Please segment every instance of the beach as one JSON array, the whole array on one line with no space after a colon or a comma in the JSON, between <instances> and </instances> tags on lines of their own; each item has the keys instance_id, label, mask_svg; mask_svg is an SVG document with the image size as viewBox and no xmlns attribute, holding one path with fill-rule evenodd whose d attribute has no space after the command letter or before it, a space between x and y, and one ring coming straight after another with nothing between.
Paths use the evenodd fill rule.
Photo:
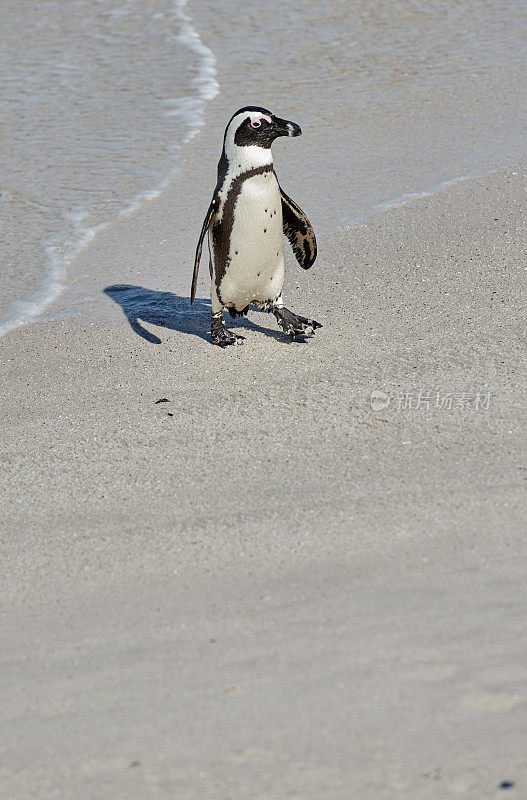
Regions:
<instances>
[{"instance_id":1,"label":"beach","mask_svg":"<svg viewBox=\"0 0 527 800\"><path fill-rule=\"evenodd\" d=\"M249 37L266 24L276 49L287 33L262 5L246 19L235 3L225 6L212 23L210 5L183 7L196 54L215 53L216 67L202 98L201 122L153 185L126 186L111 215L90 219L57 276L60 288L45 307L20 324L12 315L0 340L2 429L0 520L2 555L0 798L282 798L392 800L399 798L520 798L526 787L525 546L525 161L512 136L493 139L515 145L446 158L432 156L447 134L417 152L415 159L370 145L378 165L361 174L350 127L338 129L334 108L313 79L292 89L277 79L273 65L238 78L246 49L226 47L240 18ZM209 344L210 300L206 262L202 266L196 303L188 302L194 249L211 191L225 117L271 80L273 110L302 124L303 137L274 145L275 168L284 188L307 211L319 237L319 258L307 273L286 253L285 305L324 325L305 343L288 341L271 315L256 311L228 324L246 337L243 346L222 350ZM386 129L379 129L373 107L364 110L360 148L367 149L369 132L391 142L398 111L384 111ZM309 4L323 41L336 35ZM382 192L382 167L401 158L406 170L390 169ZM375 79L394 85L384 63ZM300 55L293 48L289 68L301 69ZM491 79L480 89L493 103ZM368 3L359 6L368 31ZM321 108L333 124L323 127Z\"/></svg>"},{"instance_id":2,"label":"beach","mask_svg":"<svg viewBox=\"0 0 527 800\"><path fill-rule=\"evenodd\" d=\"M162 344L137 336L116 306L114 320L98 325L59 321L25 327L4 337L8 391L1 404L9 424L2 458L11 478L4 488L4 605L3 796L89 796L273 797L403 797L492 797L500 780L525 781L523 734L525 704L522 367L519 331L522 307L518 286L520 176L499 175L390 212L358 234L341 234L332 251L341 300L334 302L335 280L321 267L289 290L299 307L315 302L324 329L306 345L285 342L265 314L244 326L245 345L226 353L206 343L207 315L184 308L169 327L143 324ZM371 391L491 392L489 409L371 409ZM417 270L399 254L402 241L423 265ZM509 234L506 245L496 249L496 225ZM460 278L457 263L473 260L471 274ZM401 262L407 263L407 281L399 281ZM488 261L502 268L489 279Z\"/></svg>"}]
</instances>

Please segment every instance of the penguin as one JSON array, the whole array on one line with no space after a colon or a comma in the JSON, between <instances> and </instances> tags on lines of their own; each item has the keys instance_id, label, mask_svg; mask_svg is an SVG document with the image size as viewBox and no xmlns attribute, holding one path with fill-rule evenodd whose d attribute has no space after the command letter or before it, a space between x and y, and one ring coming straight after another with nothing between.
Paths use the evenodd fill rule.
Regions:
<instances>
[{"instance_id":1,"label":"penguin","mask_svg":"<svg viewBox=\"0 0 527 800\"><path fill-rule=\"evenodd\" d=\"M218 178L211 202L204 220L196 249L191 292L191 304L194 300L204 237L208 234L209 268L211 279L211 342L221 347L242 343L243 337L226 328L222 312L225 308L232 317L246 315L251 304L273 313L283 331L293 339L303 339L322 326L317 321L297 315L283 305L282 288L284 276L283 233L287 237L301 267L308 270L315 261L317 253L316 237L308 218L295 202L281 189L275 174L271 149L272 141L281 136L298 137L302 131L298 124L277 117L268 110L257 106L247 106L234 113L225 129L222 154L218 164Z\"/></svg>"}]
</instances>

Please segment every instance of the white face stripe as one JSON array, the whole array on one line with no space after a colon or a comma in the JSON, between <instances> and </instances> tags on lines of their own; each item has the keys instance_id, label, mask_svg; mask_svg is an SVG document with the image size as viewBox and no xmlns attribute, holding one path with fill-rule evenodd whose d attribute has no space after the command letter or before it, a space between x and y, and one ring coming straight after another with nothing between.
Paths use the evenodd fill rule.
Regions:
<instances>
[{"instance_id":1,"label":"white face stripe","mask_svg":"<svg viewBox=\"0 0 527 800\"><path fill-rule=\"evenodd\" d=\"M249 115L248 112L244 112L244 113L236 115L231 121L227 129L225 137L225 141L226 145L233 144L234 142L234 136L237 129L243 120L247 119Z\"/></svg>"}]
</instances>

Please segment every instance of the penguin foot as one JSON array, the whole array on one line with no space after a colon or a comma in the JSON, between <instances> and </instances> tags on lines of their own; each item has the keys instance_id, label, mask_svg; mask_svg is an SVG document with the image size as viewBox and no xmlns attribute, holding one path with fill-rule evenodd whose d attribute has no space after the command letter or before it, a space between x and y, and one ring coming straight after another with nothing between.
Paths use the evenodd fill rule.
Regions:
<instances>
[{"instance_id":1,"label":"penguin foot","mask_svg":"<svg viewBox=\"0 0 527 800\"><path fill-rule=\"evenodd\" d=\"M285 333L294 339L313 335L316 329L322 327L321 323L295 314L285 307L273 307L272 311L276 318L280 326Z\"/></svg>"},{"instance_id":2,"label":"penguin foot","mask_svg":"<svg viewBox=\"0 0 527 800\"><path fill-rule=\"evenodd\" d=\"M222 318L216 320L213 316L211 323L211 337L212 343L223 348L229 345L242 344L245 337L234 333L226 328L225 324Z\"/></svg>"}]
</instances>

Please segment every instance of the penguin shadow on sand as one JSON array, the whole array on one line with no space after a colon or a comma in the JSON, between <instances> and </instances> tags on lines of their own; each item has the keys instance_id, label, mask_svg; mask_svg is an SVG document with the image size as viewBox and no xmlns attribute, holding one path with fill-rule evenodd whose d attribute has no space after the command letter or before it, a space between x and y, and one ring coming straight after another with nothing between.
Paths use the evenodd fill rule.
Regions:
<instances>
[{"instance_id":1,"label":"penguin shadow on sand","mask_svg":"<svg viewBox=\"0 0 527 800\"><path fill-rule=\"evenodd\" d=\"M115 284L105 288L104 293L121 307L132 329L136 334L152 344L162 344L161 338L144 327L143 323L196 336L210 343L210 321L211 305L208 299L196 298L191 306L189 297L182 296L169 292L148 289L140 286L121 284ZM230 321L230 327L258 331L279 341L286 343L292 340L279 330L261 326L245 317L240 317ZM251 312L265 313L251 306ZM274 323L274 317L269 321Z\"/></svg>"}]
</instances>

